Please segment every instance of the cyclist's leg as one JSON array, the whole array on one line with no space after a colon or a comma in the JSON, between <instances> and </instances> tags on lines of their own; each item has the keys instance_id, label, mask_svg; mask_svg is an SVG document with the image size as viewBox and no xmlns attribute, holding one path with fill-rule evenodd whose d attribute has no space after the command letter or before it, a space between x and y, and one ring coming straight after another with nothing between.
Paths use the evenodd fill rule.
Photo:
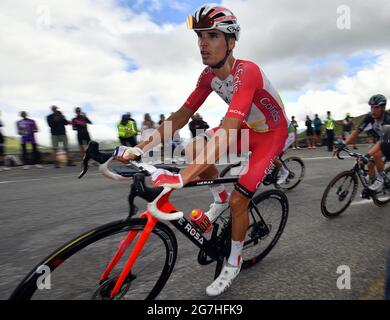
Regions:
<instances>
[{"instance_id":1,"label":"cyclist's leg","mask_svg":"<svg viewBox=\"0 0 390 320\"><path fill-rule=\"evenodd\" d=\"M187 162L190 163L194 161L199 154L204 151L204 149L208 141L210 140L212 133L206 132L205 133L198 136L192 139L192 140L187 146L185 152ZM217 167L214 165L212 165L199 175L200 178L207 179L213 179L218 178L219 174Z\"/></svg>"},{"instance_id":2,"label":"cyclist's leg","mask_svg":"<svg viewBox=\"0 0 390 320\"><path fill-rule=\"evenodd\" d=\"M229 263L234 266L238 267L241 262L241 256L242 246L249 224L249 218L247 212L251 197L254 193L250 192L249 197L241 192L234 190L231 197L230 202L231 211L232 215L232 250L229 257ZM241 251L235 250L233 249L238 247L237 246L236 242L241 242Z\"/></svg>"},{"instance_id":3,"label":"cyclist's leg","mask_svg":"<svg viewBox=\"0 0 390 320\"><path fill-rule=\"evenodd\" d=\"M236 190L248 199L251 199L254 194L263 180L266 174L272 166L272 164L276 158L278 156L282 153L288 133L282 129L270 132L262 133L258 133L251 131L249 136L250 142L249 142L252 155L248 163L249 169L246 174L242 175L235 186ZM248 226L240 226L241 224L245 225L246 221L242 216L243 215L241 211L244 208L244 212L247 217L247 207L243 208L244 200L237 197L237 199L231 199L232 215L232 239L237 239L244 240L245 234ZM239 201L236 205L233 200Z\"/></svg>"},{"instance_id":4,"label":"cyclist's leg","mask_svg":"<svg viewBox=\"0 0 390 320\"><path fill-rule=\"evenodd\" d=\"M288 169L284 166L283 165L282 161L277 158L274 160L274 164L276 168L280 171L280 175L279 180L277 183L280 184L284 183L289 173ZM295 134L293 133L289 133L284 146L283 151L279 156L281 157L289 148L295 141Z\"/></svg>"},{"instance_id":5,"label":"cyclist's leg","mask_svg":"<svg viewBox=\"0 0 390 320\"><path fill-rule=\"evenodd\" d=\"M368 174L371 182L373 182L374 179L375 181L376 174L375 165L374 161L369 161L367 165Z\"/></svg>"},{"instance_id":6,"label":"cyclist's leg","mask_svg":"<svg viewBox=\"0 0 390 320\"><path fill-rule=\"evenodd\" d=\"M215 221L222 212L228 208L228 201L229 195L225 188L225 186L221 184L210 186L210 190L213 196L214 202L210 205L210 209L205 213L207 215L211 222ZM203 153L206 145L218 128L214 128L197 136L193 140L186 149L187 162L195 161L196 157ZM199 175L200 178L205 179L215 179L219 177L219 172L215 164L212 164L203 172ZM204 155L203 160L207 157Z\"/></svg>"},{"instance_id":7,"label":"cyclist's leg","mask_svg":"<svg viewBox=\"0 0 390 320\"><path fill-rule=\"evenodd\" d=\"M235 186L235 190L232 194L230 201L232 220L232 231L231 250L227 264L223 268L217 279L206 289L206 293L211 296L215 296L220 294L227 290L240 271L242 264L242 257L241 259L243 245L249 224L248 207L250 200L256 191L263 179L267 170L271 167L273 160L282 152L287 136L287 127L286 129L263 133L257 133L251 130L249 132L249 145L252 155L248 163L249 170L246 170L246 174L242 175Z\"/></svg>"},{"instance_id":8,"label":"cyclist's leg","mask_svg":"<svg viewBox=\"0 0 390 320\"><path fill-rule=\"evenodd\" d=\"M389 144L384 141L378 141L369 151L369 153L374 159L375 166L378 174L377 175L376 179L373 184L369 187L370 190L375 191L379 191L384 187L385 183L386 175L384 172L384 168L385 164L384 157L388 159L388 155L385 155L383 151L387 152L386 151L386 145L388 145Z\"/></svg>"}]
</instances>

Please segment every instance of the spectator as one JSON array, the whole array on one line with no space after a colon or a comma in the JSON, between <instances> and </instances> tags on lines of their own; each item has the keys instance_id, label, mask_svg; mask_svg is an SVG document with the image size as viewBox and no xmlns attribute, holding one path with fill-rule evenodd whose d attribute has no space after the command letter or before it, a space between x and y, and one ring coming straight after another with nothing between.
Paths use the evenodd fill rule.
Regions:
<instances>
[{"instance_id":1,"label":"spectator","mask_svg":"<svg viewBox=\"0 0 390 320\"><path fill-rule=\"evenodd\" d=\"M47 116L47 122L51 130L52 145L53 151L52 158L53 156L54 164L55 168L60 168L59 163L57 159L57 154L59 143L63 143L62 144L63 149L66 154L67 162L67 166L75 166L75 164L70 160L68 146L68 142L65 125L71 124L63 115L61 111L59 111L57 106L52 106L53 113Z\"/></svg>"},{"instance_id":2,"label":"spectator","mask_svg":"<svg viewBox=\"0 0 390 320\"><path fill-rule=\"evenodd\" d=\"M202 117L199 113L195 113L191 118L193 120L189 123L189 127L192 137L194 137L202 133L209 128L209 125L204 121Z\"/></svg>"},{"instance_id":3,"label":"spectator","mask_svg":"<svg viewBox=\"0 0 390 320\"><path fill-rule=\"evenodd\" d=\"M322 145L321 140L322 122L318 115L319 114L315 114L315 117L313 121L315 138L315 145Z\"/></svg>"},{"instance_id":4,"label":"spectator","mask_svg":"<svg viewBox=\"0 0 390 320\"><path fill-rule=\"evenodd\" d=\"M306 132L307 138L307 142L309 150L310 149L315 148L314 141L314 136L313 138L314 133L313 130L312 121L308 115L307 114L305 124L307 128Z\"/></svg>"},{"instance_id":5,"label":"spectator","mask_svg":"<svg viewBox=\"0 0 390 320\"><path fill-rule=\"evenodd\" d=\"M354 130L354 123L349 113L347 113L345 118L342 123L343 129L343 140L346 140L351 134L352 130ZM355 149L357 149L356 144L355 142L353 145L354 150Z\"/></svg>"},{"instance_id":6,"label":"spectator","mask_svg":"<svg viewBox=\"0 0 390 320\"><path fill-rule=\"evenodd\" d=\"M141 132L138 129L137 125L136 120L132 118L132 116L130 112L127 112L126 114L128 117L129 118L129 122L131 122L134 128L135 133L132 137L131 135L131 144L135 144L131 146L135 146L138 142L137 139L137 135Z\"/></svg>"},{"instance_id":7,"label":"spectator","mask_svg":"<svg viewBox=\"0 0 390 320\"><path fill-rule=\"evenodd\" d=\"M11 170L5 164L4 160L5 152L5 140L1 130L1 127L4 127L0 119L0 172L2 171Z\"/></svg>"},{"instance_id":8,"label":"spectator","mask_svg":"<svg viewBox=\"0 0 390 320\"><path fill-rule=\"evenodd\" d=\"M327 117L324 122L325 128L326 128L327 140L327 145L328 151L332 152L333 151L334 137L334 132L335 122L333 118L331 116L331 112L329 111L327 111Z\"/></svg>"},{"instance_id":9,"label":"spectator","mask_svg":"<svg viewBox=\"0 0 390 320\"><path fill-rule=\"evenodd\" d=\"M37 126L34 120L27 118L27 114L24 110L20 114L22 120L17 121L16 125L18 133L21 137L22 159L24 167L24 169L29 169L29 165L30 163L34 165L38 168L43 168L43 166L37 162L39 162L39 153L37 149L36 139L35 138L35 134L38 130ZM28 142L32 147L32 151L31 160L30 162L27 150L27 146Z\"/></svg>"},{"instance_id":10,"label":"spectator","mask_svg":"<svg viewBox=\"0 0 390 320\"><path fill-rule=\"evenodd\" d=\"M163 163L164 161L165 145L164 141L161 141L161 147L160 151L161 149L160 155L161 153L161 159ZM159 127L166 119L164 114L160 114L160 119L158 123Z\"/></svg>"},{"instance_id":11,"label":"spectator","mask_svg":"<svg viewBox=\"0 0 390 320\"><path fill-rule=\"evenodd\" d=\"M293 116L291 117L291 121L290 125L292 126L292 132L294 132L295 138L293 145L293 149L299 149L301 148L297 145L298 141L298 135L297 131L298 125L297 121L295 120L295 116Z\"/></svg>"},{"instance_id":12,"label":"spectator","mask_svg":"<svg viewBox=\"0 0 390 320\"><path fill-rule=\"evenodd\" d=\"M146 141L148 138L153 132L156 127L157 129L157 126L155 122L152 119L149 113L146 113L144 116L144 121L142 122L141 131L141 141ZM152 157L153 157L153 148L150 152L149 150L149 156Z\"/></svg>"},{"instance_id":13,"label":"spectator","mask_svg":"<svg viewBox=\"0 0 390 320\"><path fill-rule=\"evenodd\" d=\"M118 124L117 127L119 139L121 144L125 146L127 146L134 147L137 143L137 139L136 139L138 131L136 123L136 121L131 117L131 113L127 113L122 116L121 120Z\"/></svg>"},{"instance_id":14,"label":"spectator","mask_svg":"<svg viewBox=\"0 0 390 320\"><path fill-rule=\"evenodd\" d=\"M78 108L75 108L76 117L72 119L72 128L77 131L77 138L79 146L80 154L82 160L83 158L85 153L84 148L84 146L89 144L88 143L91 141L87 126L87 124L92 124L92 123L88 118L85 113L81 112L81 108L77 107Z\"/></svg>"},{"instance_id":15,"label":"spectator","mask_svg":"<svg viewBox=\"0 0 390 320\"><path fill-rule=\"evenodd\" d=\"M172 160L174 157L174 152L177 147L181 145L182 141L180 134L180 130L178 130L174 133L173 138L171 141L172 149Z\"/></svg>"},{"instance_id":16,"label":"spectator","mask_svg":"<svg viewBox=\"0 0 390 320\"><path fill-rule=\"evenodd\" d=\"M158 123L158 125L161 125L165 120L165 115L164 114L160 114L160 119Z\"/></svg>"}]
</instances>

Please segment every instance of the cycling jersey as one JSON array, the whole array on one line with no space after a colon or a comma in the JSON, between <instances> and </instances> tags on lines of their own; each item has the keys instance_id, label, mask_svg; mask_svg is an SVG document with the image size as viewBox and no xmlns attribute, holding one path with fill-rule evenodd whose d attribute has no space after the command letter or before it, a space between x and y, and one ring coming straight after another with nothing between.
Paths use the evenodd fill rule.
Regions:
<instances>
[{"instance_id":1,"label":"cycling jersey","mask_svg":"<svg viewBox=\"0 0 390 320\"><path fill-rule=\"evenodd\" d=\"M286 128L276 128L267 132L257 132L244 125L242 129L247 129L249 138L249 151L251 152L247 166L243 171L244 172L240 177L235 187L238 191L248 198L252 197L265 177L272 168L273 162L284 150L286 143L288 133ZM241 142L242 136L242 131L239 130L235 150L239 153L246 153L248 150L242 149L245 144ZM218 131L219 127L216 127L200 135L206 137L208 141ZM228 151L230 151L228 146Z\"/></svg>"},{"instance_id":2,"label":"cycling jersey","mask_svg":"<svg viewBox=\"0 0 390 320\"><path fill-rule=\"evenodd\" d=\"M272 165L273 160L282 153L287 136L288 121L284 111L284 106L280 97L268 79L258 66L250 61L235 60L230 76L223 80L218 78L209 67L205 68L200 76L196 87L184 105L194 113L200 107L211 92L215 91L229 106L225 117L238 119L243 121L241 129L249 129L249 149L252 153L247 165L248 169L239 179L234 188L247 197L252 197ZM241 132L239 133L236 149L240 153L248 150L241 150ZM215 128L206 132L205 136L209 138L219 129Z\"/></svg>"},{"instance_id":3,"label":"cycling jersey","mask_svg":"<svg viewBox=\"0 0 390 320\"><path fill-rule=\"evenodd\" d=\"M253 62L242 60L235 60L231 74L224 80L219 79L212 71L210 67L205 68L199 78L196 88L185 102L184 106L194 112L200 107L211 92L214 91L230 106L227 111L225 117L236 118L244 121L247 126L254 131L259 132L266 132L283 127L287 128L287 118L284 111L284 105L279 95L261 69Z\"/></svg>"},{"instance_id":4,"label":"cycling jersey","mask_svg":"<svg viewBox=\"0 0 390 320\"><path fill-rule=\"evenodd\" d=\"M385 113L385 114L383 122L380 122L374 119L370 113L367 114L357 129L361 133L367 126L371 126L375 134L378 138L382 138L383 136L383 126L386 125L390 125L390 113L386 112Z\"/></svg>"}]
</instances>

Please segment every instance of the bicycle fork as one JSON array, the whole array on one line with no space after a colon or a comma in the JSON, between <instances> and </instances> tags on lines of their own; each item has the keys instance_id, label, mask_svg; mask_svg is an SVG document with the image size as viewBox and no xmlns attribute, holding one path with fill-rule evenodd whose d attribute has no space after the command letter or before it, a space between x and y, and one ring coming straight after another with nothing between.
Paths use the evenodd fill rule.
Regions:
<instances>
[{"instance_id":1,"label":"bicycle fork","mask_svg":"<svg viewBox=\"0 0 390 320\"><path fill-rule=\"evenodd\" d=\"M135 262L147 241L158 220L154 217L147 211L140 216L142 218L146 218L147 222L124 267L120 274L110 295L111 298L115 297L120 290L124 282L128 276ZM131 244L137 235L138 235L139 231L131 230L124 240L121 241L118 250L115 254L102 276L100 277L100 281L103 281L108 278L109 275L119 261L122 257L124 253Z\"/></svg>"},{"instance_id":2,"label":"bicycle fork","mask_svg":"<svg viewBox=\"0 0 390 320\"><path fill-rule=\"evenodd\" d=\"M147 241L148 241L150 235L157 223L158 219L151 215L150 211L146 211L140 215L140 218L146 218L147 220L146 224L125 265L110 295L111 299L116 296L120 290L124 282L128 276L135 262ZM139 231L131 230L124 240L121 241L118 250L115 254L102 276L100 277L100 281L104 281L109 275L119 261L122 257L124 253L133 241L137 235L138 235ZM161 210L165 212L174 212L178 210L171 204L167 201L161 205Z\"/></svg>"}]
</instances>

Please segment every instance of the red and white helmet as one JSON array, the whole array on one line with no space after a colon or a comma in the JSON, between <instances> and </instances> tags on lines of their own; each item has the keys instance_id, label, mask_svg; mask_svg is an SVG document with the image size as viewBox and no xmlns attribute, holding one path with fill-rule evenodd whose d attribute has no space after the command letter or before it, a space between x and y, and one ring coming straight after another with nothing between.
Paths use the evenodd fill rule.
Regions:
<instances>
[{"instance_id":1,"label":"red and white helmet","mask_svg":"<svg viewBox=\"0 0 390 320\"><path fill-rule=\"evenodd\" d=\"M233 34L238 42L240 31L240 27L238 23L237 19L232 12L228 9L221 6L215 5L210 5L206 4L201 7L192 15L188 16L187 21L187 27L196 31L217 29L226 34Z\"/></svg>"}]
</instances>

